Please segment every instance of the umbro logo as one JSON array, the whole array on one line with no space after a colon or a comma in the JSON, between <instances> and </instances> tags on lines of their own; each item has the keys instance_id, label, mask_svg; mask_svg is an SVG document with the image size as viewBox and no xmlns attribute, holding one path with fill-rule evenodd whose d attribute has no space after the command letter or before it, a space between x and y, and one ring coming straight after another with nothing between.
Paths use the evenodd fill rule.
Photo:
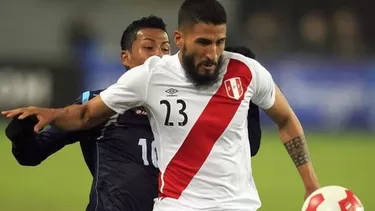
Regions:
<instances>
[{"instance_id":1,"label":"umbro logo","mask_svg":"<svg viewBox=\"0 0 375 211\"><path fill-rule=\"evenodd\" d=\"M178 90L171 88L165 91L165 92L169 94L174 94L178 92Z\"/></svg>"},{"instance_id":2,"label":"umbro logo","mask_svg":"<svg viewBox=\"0 0 375 211\"><path fill-rule=\"evenodd\" d=\"M169 88L171 89L167 89L165 92L169 95L166 96L170 97L174 97L178 95L175 94L179 91L173 88Z\"/></svg>"}]
</instances>

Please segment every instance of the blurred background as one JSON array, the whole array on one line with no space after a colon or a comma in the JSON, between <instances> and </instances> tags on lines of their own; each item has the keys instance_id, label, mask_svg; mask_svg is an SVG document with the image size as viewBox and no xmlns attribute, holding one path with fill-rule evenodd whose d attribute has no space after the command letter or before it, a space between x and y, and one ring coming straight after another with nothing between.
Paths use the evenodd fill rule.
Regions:
<instances>
[{"instance_id":1,"label":"blurred background","mask_svg":"<svg viewBox=\"0 0 375 211\"><path fill-rule=\"evenodd\" d=\"M259 61L270 71L299 117L305 129L315 167L323 185L341 185L352 189L364 203L366 210L375 210L374 194L375 162L375 30L373 26L375 15L369 1L361 0L320 0L308 1L286 0L221 0L229 16L228 45L245 45L255 52ZM115 82L125 70L120 63L120 39L123 31L133 20L152 14L162 17L168 25L171 41L177 24L177 12L182 0L8 0L0 0L0 110L26 105L51 106L55 107L69 104L84 91L104 88ZM89 188L92 180L80 154L79 145L72 145L52 156L40 166L32 168L19 166L11 154L11 145L2 131L0 137L0 211L43 210L84 210L88 200ZM262 113L263 143L259 153L253 162L256 181L264 205L261 211L290 210L300 210L303 200L304 191L298 175L278 138L272 123ZM4 131L7 121L0 118L0 130Z\"/></svg>"}]
</instances>

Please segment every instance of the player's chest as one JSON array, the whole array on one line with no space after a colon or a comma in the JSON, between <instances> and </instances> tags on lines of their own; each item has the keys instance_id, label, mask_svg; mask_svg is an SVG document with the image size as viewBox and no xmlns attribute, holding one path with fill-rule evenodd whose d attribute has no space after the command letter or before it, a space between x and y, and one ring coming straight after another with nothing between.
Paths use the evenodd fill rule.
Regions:
<instances>
[{"instance_id":1,"label":"player's chest","mask_svg":"<svg viewBox=\"0 0 375 211\"><path fill-rule=\"evenodd\" d=\"M190 84L182 81L174 83L165 83L154 86L149 92L148 106L152 111L152 115L155 120L164 127L174 129L190 130L194 126L198 125L207 129L216 127L219 125L228 124L233 121L241 122L246 118L250 99L247 90L247 86L242 86L241 81L236 79L231 79L217 84L209 88L199 90L195 88ZM244 113L237 118L233 118L237 112Z\"/></svg>"}]
</instances>

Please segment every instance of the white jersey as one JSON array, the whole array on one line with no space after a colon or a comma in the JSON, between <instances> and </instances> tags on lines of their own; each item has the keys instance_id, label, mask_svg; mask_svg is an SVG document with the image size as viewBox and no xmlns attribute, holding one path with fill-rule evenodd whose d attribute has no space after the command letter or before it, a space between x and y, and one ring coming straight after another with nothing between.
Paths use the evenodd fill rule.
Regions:
<instances>
[{"instance_id":1,"label":"white jersey","mask_svg":"<svg viewBox=\"0 0 375 211\"><path fill-rule=\"evenodd\" d=\"M127 72L114 84L100 94L102 99L107 106L118 113L122 113L129 108L142 105L146 107L157 145L158 159L160 171L159 185L160 191L160 197L155 203L154 210L161 211L192 211L199 210L222 211L256 211L261 204L252 175L250 150L247 127L247 116L250 100L263 109L269 109L275 102L275 85L269 72L256 61L238 54L227 52L223 53L223 66L220 71L220 80L214 85L206 89L198 89L186 78L184 70L177 55L160 57L151 57L141 66L132 69Z\"/></svg>"}]
</instances>

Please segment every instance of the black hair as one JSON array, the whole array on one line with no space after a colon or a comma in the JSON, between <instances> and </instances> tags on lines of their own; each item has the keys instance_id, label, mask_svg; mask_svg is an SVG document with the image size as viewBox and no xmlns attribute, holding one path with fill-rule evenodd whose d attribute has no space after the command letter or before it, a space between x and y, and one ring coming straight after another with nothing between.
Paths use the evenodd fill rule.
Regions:
<instances>
[{"instance_id":1,"label":"black hair","mask_svg":"<svg viewBox=\"0 0 375 211\"><path fill-rule=\"evenodd\" d=\"M165 31L166 33L166 25L163 20L162 18L155 16L151 15L151 16L141 18L132 22L124 31L121 38L121 50L131 50L132 46L134 42L137 38L137 35L138 31L147 28L159 29Z\"/></svg>"},{"instance_id":2,"label":"black hair","mask_svg":"<svg viewBox=\"0 0 375 211\"><path fill-rule=\"evenodd\" d=\"M180 8L178 16L178 25L179 29L186 27L190 27L198 23L202 23L218 25L225 24L227 23L227 17L226 12L223 6L216 0L186 0Z\"/></svg>"},{"instance_id":3,"label":"black hair","mask_svg":"<svg viewBox=\"0 0 375 211\"><path fill-rule=\"evenodd\" d=\"M250 49L244 46L229 46L231 47L226 47L225 50L226 51L242 54L243 55L250 58L255 59L256 56L254 52Z\"/></svg>"}]
</instances>

